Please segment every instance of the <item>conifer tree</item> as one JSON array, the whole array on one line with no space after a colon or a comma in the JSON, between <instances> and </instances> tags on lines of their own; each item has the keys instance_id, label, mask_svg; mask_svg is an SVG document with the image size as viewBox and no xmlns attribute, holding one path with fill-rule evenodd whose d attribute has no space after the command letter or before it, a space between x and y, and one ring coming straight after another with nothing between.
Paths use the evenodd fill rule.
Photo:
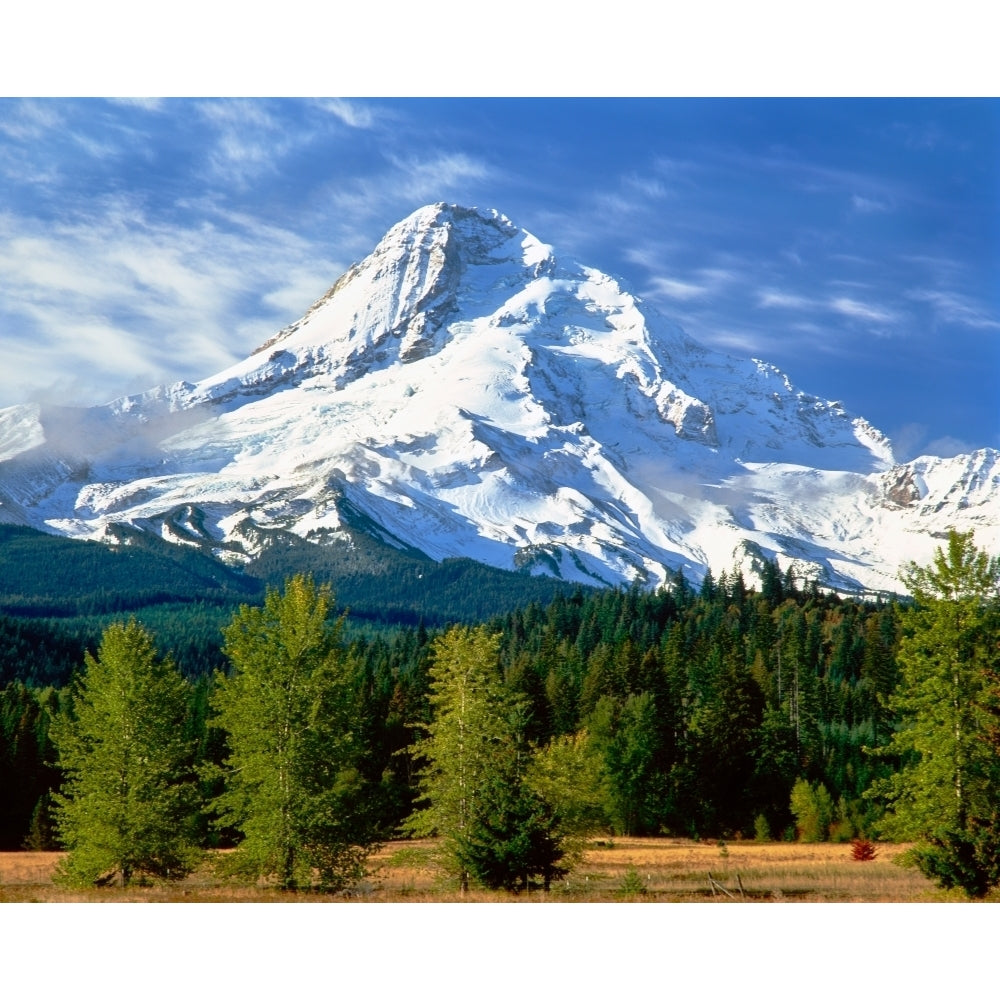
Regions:
<instances>
[{"instance_id":1,"label":"conifer tree","mask_svg":"<svg viewBox=\"0 0 1000 1000\"><path fill-rule=\"evenodd\" d=\"M599 701L588 722L595 748L601 753L606 779L606 809L616 832L626 835L638 835L658 831L667 782L663 767L661 732L655 699L650 691L628 696L622 701L606 696Z\"/></svg>"},{"instance_id":2,"label":"conifer tree","mask_svg":"<svg viewBox=\"0 0 1000 1000\"><path fill-rule=\"evenodd\" d=\"M177 879L190 871L196 857L192 842L195 802L190 750L182 729L188 700L187 685L169 659L159 658L150 634L135 619L106 628L96 657L86 653L84 672L76 683L71 711L54 719L51 732L64 777L61 793L54 795L59 836L69 852L61 866L60 877L69 884L90 884L117 881L126 886L137 876Z\"/></svg>"},{"instance_id":3,"label":"conifer tree","mask_svg":"<svg viewBox=\"0 0 1000 1000\"><path fill-rule=\"evenodd\" d=\"M330 625L333 597L328 586L317 587L309 577L295 576L287 581L283 593L269 588L263 607L243 606L225 631L225 653L234 667L230 675L219 678L212 702L217 714L212 723L225 730L228 754L223 766L225 789L217 801L220 826L233 826L243 837L227 866L230 873L252 881L273 876L284 889L311 888L336 890L361 877L375 838L374 822L357 765L364 747L359 737L351 666L340 640L343 618Z\"/></svg>"},{"instance_id":4,"label":"conifer tree","mask_svg":"<svg viewBox=\"0 0 1000 1000\"><path fill-rule=\"evenodd\" d=\"M908 859L945 887L960 886L971 896L983 896L992 885L1000 884L1000 839L992 821L1000 788L1000 757L991 741L991 676L1000 664L1000 559L975 548L971 533L950 533L946 552L939 547L931 565L923 568L911 563L905 577L916 602L903 613L903 631L898 654L901 681L889 704L900 717L900 726L880 755L897 757L901 765L894 774L875 783L868 795L886 799L889 808L882 831L895 839L917 841Z\"/></svg>"}]
</instances>

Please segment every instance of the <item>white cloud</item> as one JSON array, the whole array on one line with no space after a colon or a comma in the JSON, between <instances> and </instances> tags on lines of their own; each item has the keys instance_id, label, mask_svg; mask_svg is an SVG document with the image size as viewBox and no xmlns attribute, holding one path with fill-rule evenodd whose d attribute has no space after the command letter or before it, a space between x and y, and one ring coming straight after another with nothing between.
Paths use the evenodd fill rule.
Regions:
<instances>
[{"instance_id":1,"label":"white cloud","mask_svg":"<svg viewBox=\"0 0 1000 1000\"><path fill-rule=\"evenodd\" d=\"M655 277L651 280L652 290L651 294L659 294L675 300L686 301L704 296L709 290L706 286L662 277Z\"/></svg>"},{"instance_id":2,"label":"white cloud","mask_svg":"<svg viewBox=\"0 0 1000 1000\"><path fill-rule=\"evenodd\" d=\"M53 130L61 127L63 120L56 105L51 102L43 100L0 101L0 131L16 141L36 140Z\"/></svg>"},{"instance_id":3,"label":"white cloud","mask_svg":"<svg viewBox=\"0 0 1000 1000\"><path fill-rule=\"evenodd\" d=\"M316 100L316 105L352 128L367 129L373 128L376 124L379 116L372 108L356 101L337 98Z\"/></svg>"},{"instance_id":4,"label":"white cloud","mask_svg":"<svg viewBox=\"0 0 1000 1000\"><path fill-rule=\"evenodd\" d=\"M955 437L946 435L931 441L925 446L924 453L938 457L947 458L970 453L977 449L974 445Z\"/></svg>"},{"instance_id":5,"label":"white cloud","mask_svg":"<svg viewBox=\"0 0 1000 1000\"><path fill-rule=\"evenodd\" d=\"M808 193L850 194L854 198L874 204L895 205L907 201L908 189L897 181L886 181L873 174L830 166L779 153L761 156L751 153L737 152L732 155L732 161L742 169L777 175L783 178L786 185Z\"/></svg>"},{"instance_id":6,"label":"white cloud","mask_svg":"<svg viewBox=\"0 0 1000 1000\"><path fill-rule=\"evenodd\" d=\"M107 99L112 103L128 107L135 107L150 112L159 112L165 110L167 106L167 102L164 98L154 97L113 97Z\"/></svg>"},{"instance_id":7,"label":"white cloud","mask_svg":"<svg viewBox=\"0 0 1000 1000\"><path fill-rule=\"evenodd\" d=\"M989 314L986 309L959 293L940 291L927 291L919 290L908 293L908 297L914 300L926 302L931 305L937 315L942 321L977 329L1000 329L1000 321L994 316Z\"/></svg>"},{"instance_id":8,"label":"white cloud","mask_svg":"<svg viewBox=\"0 0 1000 1000\"><path fill-rule=\"evenodd\" d=\"M890 432L889 436L892 442L894 454L902 461L907 461L921 454L923 445L927 438L928 428L926 424L910 422Z\"/></svg>"},{"instance_id":9,"label":"white cloud","mask_svg":"<svg viewBox=\"0 0 1000 1000\"><path fill-rule=\"evenodd\" d=\"M204 120L217 130L217 136L208 153L207 161L210 175L213 180L245 189L253 181L277 172L284 157L295 146L308 143L313 136L306 130L295 133L287 131L280 119L270 114L260 101L239 99L224 99L198 102L195 107Z\"/></svg>"},{"instance_id":10,"label":"white cloud","mask_svg":"<svg viewBox=\"0 0 1000 1000\"><path fill-rule=\"evenodd\" d=\"M251 127L272 130L278 129L278 122L266 110L260 102L250 99L214 99L197 102L196 107L200 115L207 120L221 126L235 126L241 128Z\"/></svg>"},{"instance_id":11,"label":"white cloud","mask_svg":"<svg viewBox=\"0 0 1000 1000\"><path fill-rule=\"evenodd\" d=\"M885 201L874 198L870 198L854 194L851 199L852 208L857 212L864 214L881 213L891 211L891 206Z\"/></svg>"},{"instance_id":12,"label":"white cloud","mask_svg":"<svg viewBox=\"0 0 1000 1000\"><path fill-rule=\"evenodd\" d=\"M759 331L751 330L740 330L729 328L713 328L695 331L698 339L704 344L745 357L766 357L773 352L773 341Z\"/></svg>"},{"instance_id":13,"label":"white cloud","mask_svg":"<svg viewBox=\"0 0 1000 1000\"><path fill-rule=\"evenodd\" d=\"M643 177L636 174L625 176L622 183L628 192L645 200L661 200L671 196L672 192L666 187L660 179Z\"/></svg>"},{"instance_id":14,"label":"white cloud","mask_svg":"<svg viewBox=\"0 0 1000 1000\"><path fill-rule=\"evenodd\" d=\"M889 435L893 445L894 454L902 461L909 461L920 456L926 455L947 458L970 453L976 450L978 446L954 436L946 435L927 441L929 429L925 423L908 423L896 429Z\"/></svg>"},{"instance_id":15,"label":"white cloud","mask_svg":"<svg viewBox=\"0 0 1000 1000\"><path fill-rule=\"evenodd\" d=\"M765 308L800 309L810 308L816 305L813 301L803 296L791 293L786 293L771 289L765 289L757 292L758 306Z\"/></svg>"},{"instance_id":16,"label":"white cloud","mask_svg":"<svg viewBox=\"0 0 1000 1000\"><path fill-rule=\"evenodd\" d=\"M838 314L875 323L891 323L896 322L897 318L893 312L877 306L873 306L847 297L839 297L829 301L829 308Z\"/></svg>"},{"instance_id":17,"label":"white cloud","mask_svg":"<svg viewBox=\"0 0 1000 1000\"><path fill-rule=\"evenodd\" d=\"M451 153L424 160L394 161L396 168L404 175L402 179L402 192L410 199L416 201L436 201L446 189L469 180L482 180L488 177L490 172L486 164L463 153Z\"/></svg>"},{"instance_id":18,"label":"white cloud","mask_svg":"<svg viewBox=\"0 0 1000 1000\"><path fill-rule=\"evenodd\" d=\"M96 402L163 382L205 377L238 360L282 326L299 316L341 272L307 241L273 227L240 226L226 219L226 229L203 220L197 228L177 228L151 222L127 205L109 205L104 213L53 227L0 215L0 326L7 363L0 371L0 406L25 398L25 394L52 385L74 387L85 395L78 402Z\"/></svg>"},{"instance_id":19,"label":"white cloud","mask_svg":"<svg viewBox=\"0 0 1000 1000\"><path fill-rule=\"evenodd\" d=\"M320 200L328 203L336 216L336 223L345 229L345 245L354 244L368 251L383 234L361 233L357 228L370 220L392 216L390 225L423 205L445 200L468 198L465 184L491 179L496 175L491 167L484 162L462 153L444 153L427 159L390 157L388 168L379 173L370 173L352 178L350 182L331 185L321 194Z\"/></svg>"},{"instance_id":20,"label":"white cloud","mask_svg":"<svg viewBox=\"0 0 1000 1000\"><path fill-rule=\"evenodd\" d=\"M336 273L324 269L306 268L293 273L287 282L268 293L261 296L261 300L281 313L297 317L303 313L326 292L346 268L338 269Z\"/></svg>"}]
</instances>

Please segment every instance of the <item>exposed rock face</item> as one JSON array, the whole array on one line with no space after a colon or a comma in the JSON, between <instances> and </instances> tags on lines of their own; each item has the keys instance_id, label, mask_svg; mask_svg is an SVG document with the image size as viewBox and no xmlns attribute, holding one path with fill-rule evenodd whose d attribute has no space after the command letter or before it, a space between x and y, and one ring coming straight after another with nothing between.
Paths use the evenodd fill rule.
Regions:
<instances>
[{"instance_id":1,"label":"exposed rock face","mask_svg":"<svg viewBox=\"0 0 1000 1000\"><path fill-rule=\"evenodd\" d=\"M915 480L913 470L907 466L898 466L885 476L883 480L886 500L890 503L901 508L911 507L920 500L921 494Z\"/></svg>"}]
</instances>

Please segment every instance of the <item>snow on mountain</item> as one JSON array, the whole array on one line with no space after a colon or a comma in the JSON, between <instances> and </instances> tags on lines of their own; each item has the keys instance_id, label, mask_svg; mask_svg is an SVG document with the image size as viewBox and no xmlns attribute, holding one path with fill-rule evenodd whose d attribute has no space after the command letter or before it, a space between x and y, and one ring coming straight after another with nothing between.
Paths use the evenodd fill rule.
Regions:
<instances>
[{"instance_id":1,"label":"snow on mountain","mask_svg":"<svg viewBox=\"0 0 1000 1000\"><path fill-rule=\"evenodd\" d=\"M84 410L23 406L0 410L0 519L77 537L116 538L110 526L123 522L239 562L257 554L262 529L280 528L328 545L343 538L345 510L361 516L382 540L439 558L462 555L497 566L596 583L657 582L679 567L692 579L738 567L750 576L764 556L829 586L898 591L901 562L926 559L949 527L977 529L977 543L1000 549L1000 455L994 451L896 464L887 438L838 404L799 391L772 365L711 352L652 311L611 277L568 261L498 213L440 204L422 208L390 230L371 255L353 267L302 317L239 364L196 384L180 383Z\"/></svg>"}]
</instances>

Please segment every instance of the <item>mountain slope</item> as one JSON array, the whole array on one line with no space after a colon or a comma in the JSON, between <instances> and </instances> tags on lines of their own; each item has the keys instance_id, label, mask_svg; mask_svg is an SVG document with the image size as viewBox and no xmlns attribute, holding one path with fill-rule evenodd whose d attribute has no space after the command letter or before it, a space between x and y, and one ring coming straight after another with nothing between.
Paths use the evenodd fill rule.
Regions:
<instances>
[{"instance_id":1,"label":"mountain slope","mask_svg":"<svg viewBox=\"0 0 1000 1000\"><path fill-rule=\"evenodd\" d=\"M978 544L1000 544L1000 457L995 451L897 465L886 437L836 404L801 392L775 367L706 350L602 273L561 259L547 246L497 213L440 204L423 208L393 227L368 258L351 268L311 310L242 362L197 384L182 383L81 411L22 406L0 411L0 520L81 538L105 538L121 522L240 565L258 557L268 532L283 531L328 546L355 546L359 530L398 550L440 559L462 555L491 565L592 583L657 582L679 567L693 577L738 567L751 574L764 556L833 587L897 590L900 561L925 558L947 527L976 527Z\"/></svg>"}]
</instances>

